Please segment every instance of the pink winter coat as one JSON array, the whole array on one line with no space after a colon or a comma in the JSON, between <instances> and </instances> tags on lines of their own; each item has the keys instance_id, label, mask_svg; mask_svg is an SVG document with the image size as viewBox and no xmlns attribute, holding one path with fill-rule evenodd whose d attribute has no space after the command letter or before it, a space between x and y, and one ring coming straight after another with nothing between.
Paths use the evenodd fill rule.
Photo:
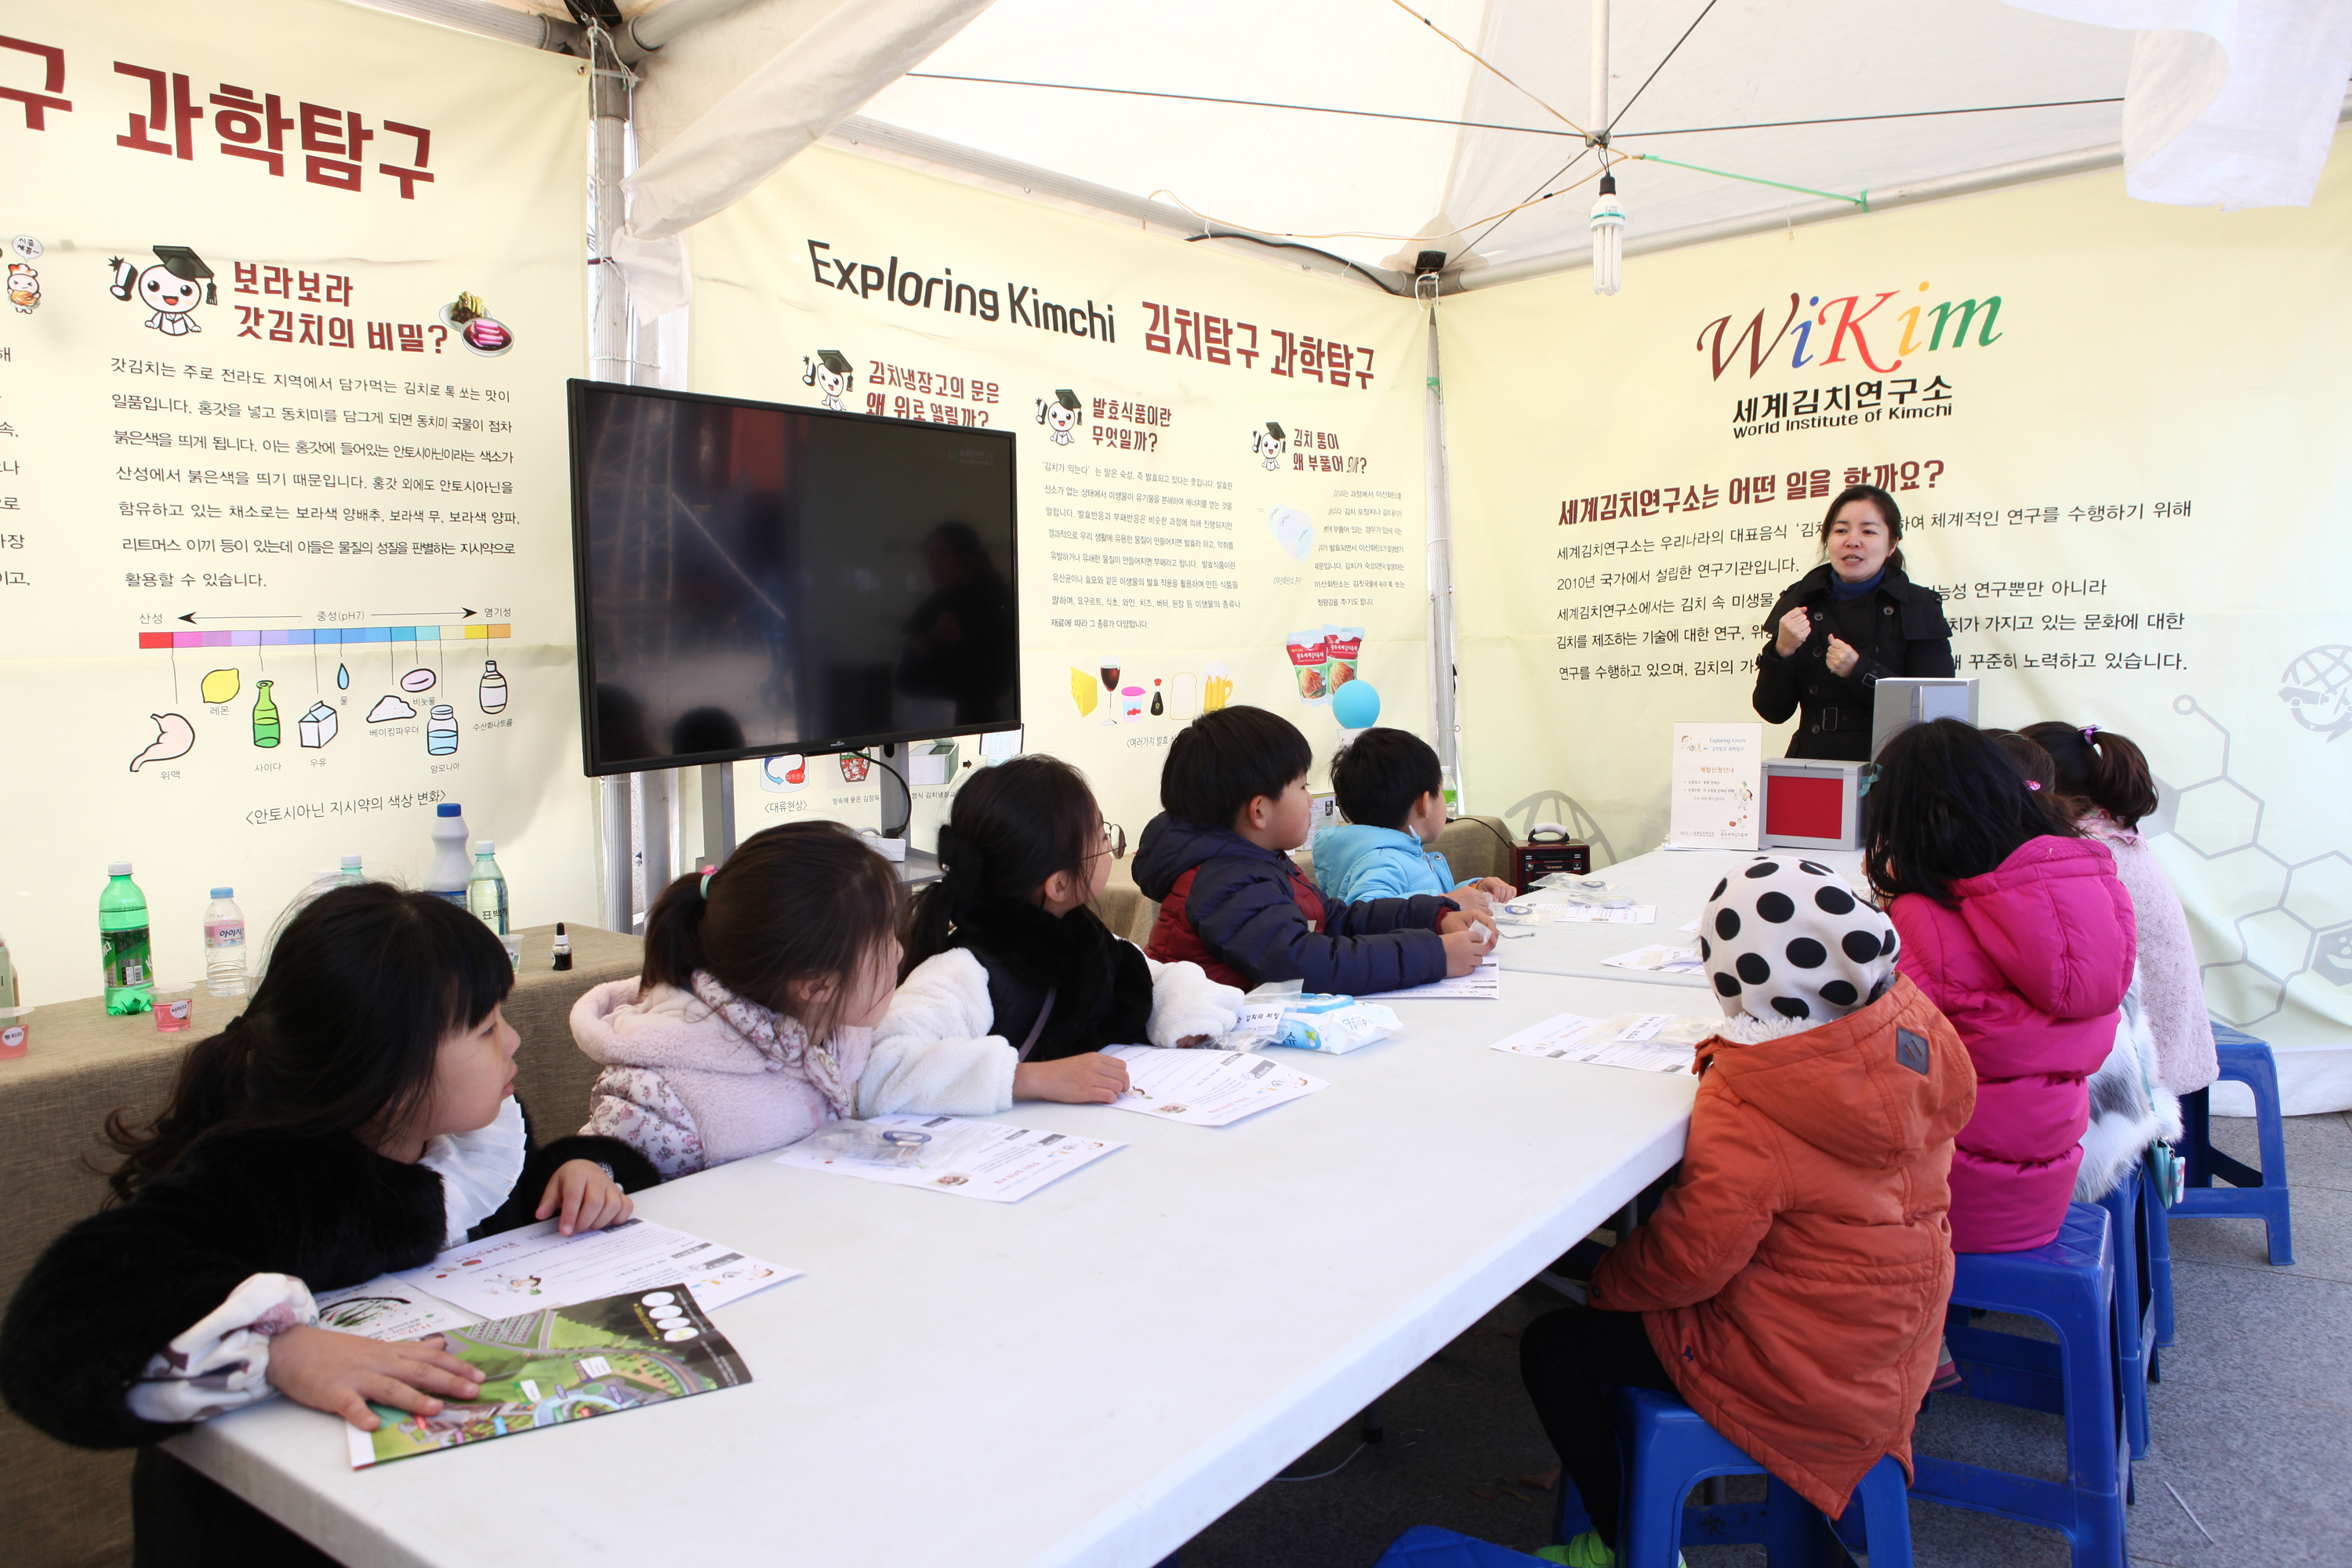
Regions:
<instances>
[{"instance_id":1,"label":"pink winter coat","mask_svg":"<svg viewBox=\"0 0 2352 1568\"><path fill-rule=\"evenodd\" d=\"M1898 897L1888 910L1902 942L1897 964L1952 1022L1975 1065L1979 1088L1974 1113L1958 1138L1950 1175L1952 1246L1958 1252L2007 1252L2036 1248L2053 1239L2069 1206L2088 1117L2086 1081L2115 1047L2119 1006L2131 983L2137 940L2133 908L2106 848L2095 840L2047 837L2030 840L1990 873L1952 883L1957 910L1916 893Z\"/></svg>"}]
</instances>

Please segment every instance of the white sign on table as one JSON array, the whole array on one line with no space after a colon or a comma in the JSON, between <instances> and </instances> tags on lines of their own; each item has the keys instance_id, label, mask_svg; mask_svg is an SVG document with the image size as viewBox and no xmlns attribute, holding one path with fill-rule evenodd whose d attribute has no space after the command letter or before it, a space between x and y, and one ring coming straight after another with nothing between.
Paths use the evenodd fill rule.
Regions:
<instances>
[{"instance_id":1,"label":"white sign on table","mask_svg":"<svg viewBox=\"0 0 2352 1568\"><path fill-rule=\"evenodd\" d=\"M644 1219L634 1218L613 1226L564 1237L553 1218L449 1249L430 1264L387 1279L440 1299L484 1321L660 1286L686 1283L705 1309L715 1309L799 1275L798 1271L744 1255L735 1248Z\"/></svg>"},{"instance_id":2,"label":"white sign on table","mask_svg":"<svg viewBox=\"0 0 2352 1568\"><path fill-rule=\"evenodd\" d=\"M908 1129L930 1135L919 1163L904 1166L885 1164L797 1145L784 1150L773 1163L994 1202L1016 1202L1082 1165L1128 1145L1123 1142L1086 1138L980 1120L912 1114L885 1114L865 1119L877 1129Z\"/></svg>"},{"instance_id":3,"label":"white sign on table","mask_svg":"<svg viewBox=\"0 0 2352 1568\"><path fill-rule=\"evenodd\" d=\"M1112 1104L1117 1108L1193 1125L1222 1127L1275 1106L1319 1091L1328 1084L1256 1054L1202 1048L1164 1048L1147 1046L1110 1047L1104 1054L1118 1058L1128 1065L1130 1089Z\"/></svg>"},{"instance_id":4,"label":"white sign on table","mask_svg":"<svg viewBox=\"0 0 2352 1568\"><path fill-rule=\"evenodd\" d=\"M1759 723L1678 723L1673 726L1669 842L1670 847L1753 850L1760 845L1761 817L1760 785L1764 727Z\"/></svg>"},{"instance_id":5,"label":"white sign on table","mask_svg":"<svg viewBox=\"0 0 2352 1568\"><path fill-rule=\"evenodd\" d=\"M1496 954L1491 952L1481 957L1477 965L1467 974L1450 977L1415 987L1377 994L1380 1002L1454 999L1499 1000L1501 969Z\"/></svg>"}]
</instances>

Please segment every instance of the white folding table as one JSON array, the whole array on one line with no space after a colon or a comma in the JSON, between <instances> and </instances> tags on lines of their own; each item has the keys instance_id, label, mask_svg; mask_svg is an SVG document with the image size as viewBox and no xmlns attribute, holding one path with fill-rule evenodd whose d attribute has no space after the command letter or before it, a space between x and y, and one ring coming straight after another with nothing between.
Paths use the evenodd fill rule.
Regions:
<instances>
[{"instance_id":1,"label":"white folding table","mask_svg":"<svg viewBox=\"0 0 2352 1568\"><path fill-rule=\"evenodd\" d=\"M1717 882L1761 854L1800 858L1828 867L1852 887L1864 886L1860 852L1799 849L1750 851L1675 850L1659 848L1596 871L1612 884L1612 892L1656 908L1654 924L1554 921L1530 928L1530 935L1502 939L1499 963L1507 970L1704 989L1705 976L1609 967L1602 961L1648 945L1685 946L1696 943L1698 935L1678 928L1699 917Z\"/></svg>"},{"instance_id":2,"label":"white folding table","mask_svg":"<svg viewBox=\"0 0 2352 1568\"><path fill-rule=\"evenodd\" d=\"M1606 1015L1669 1005L1657 986L1514 972L1500 1000L1400 1003L1403 1034L1346 1057L1276 1052L1330 1088L1223 1130L1173 1124L1108 1108L1022 1103L1002 1120L1131 1143L1017 1205L1001 1205L746 1160L639 1195L640 1213L807 1273L713 1313L754 1373L750 1386L352 1472L339 1421L280 1400L216 1419L173 1443L178 1455L354 1568L677 1562L883 1568L937 1559L967 1567L1155 1564L1381 1394L1672 1166L1682 1152L1695 1079L1502 1054L1490 1043L1559 1011ZM1671 1000L1675 1011L1713 1016L1713 999L1695 991Z\"/></svg>"}]
</instances>

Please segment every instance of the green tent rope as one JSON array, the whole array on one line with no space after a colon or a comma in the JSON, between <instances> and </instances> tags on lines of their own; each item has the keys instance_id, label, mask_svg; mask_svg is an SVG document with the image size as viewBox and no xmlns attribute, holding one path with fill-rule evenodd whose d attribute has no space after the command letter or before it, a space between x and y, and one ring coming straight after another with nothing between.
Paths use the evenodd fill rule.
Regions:
<instances>
[{"instance_id":1,"label":"green tent rope","mask_svg":"<svg viewBox=\"0 0 2352 1568\"><path fill-rule=\"evenodd\" d=\"M1659 163L1716 176L1760 184L1832 200L1848 203L1868 211L1867 193L1858 196L1851 196L1683 163L1651 153L1627 154L1628 158Z\"/></svg>"}]
</instances>

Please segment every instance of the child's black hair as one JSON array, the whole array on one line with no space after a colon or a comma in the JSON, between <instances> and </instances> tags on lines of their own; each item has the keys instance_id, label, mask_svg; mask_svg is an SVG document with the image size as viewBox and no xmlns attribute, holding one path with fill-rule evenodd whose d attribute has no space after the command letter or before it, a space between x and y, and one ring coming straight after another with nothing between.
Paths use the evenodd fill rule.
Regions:
<instances>
[{"instance_id":1,"label":"child's black hair","mask_svg":"<svg viewBox=\"0 0 2352 1568\"><path fill-rule=\"evenodd\" d=\"M1332 758L1331 782L1340 812L1352 823L1402 830L1415 805L1427 794L1443 794L1444 783L1439 756L1428 743L1410 732L1391 728L1370 728L1360 732Z\"/></svg>"},{"instance_id":2,"label":"child's black hair","mask_svg":"<svg viewBox=\"0 0 2352 1568\"><path fill-rule=\"evenodd\" d=\"M1869 824L1864 845L1864 870L1873 887L1885 901L1906 893L1920 893L1953 907L1951 883L1991 872L2025 844L2037 837L2080 837L2079 831L2027 784L1996 737L1958 720L1942 719L1909 726L1891 739L1877 759L1877 777L1868 796Z\"/></svg>"},{"instance_id":3,"label":"child's black hair","mask_svg":"<svg viewBox=\"0 0 2352 1568\"><path fill-rule=\"evenodd\" d=\"M811 820L770 827L746 839L708 879L693 871L674 879L646 913L641 984L690 990L696 972L705 972L733 994L798 1020L814 1045L828 1039L837 1016L853 1002L878 950L885 954L896 921L900 884L895 869L849 828L836 822ZM832 1000L812 1016L801 1017L791 1004L794 981L826 977L835 980Z\"/></svg>"},{"instance_id":4,"label":"child's black hair","mask_svg":"<svg viewBox=\"0 0 2352 1568\"><path fill-rule=\"evenodd\" d=\"M2051 761L2056 792L2065 806L2077 815L2095 807L2105 812L2125 828L2131 828L2158 809L2159 800L2152 772L2143 751L2127 737L2093 726L2084 727L2058 721L2043 721L2027 726L2021 733L2046 752Z\"/></svg>"},{"instance_id":5,"label":"child's black hair","mask_svg":"<svg viewBox=\"0 0 2352 1568\"><path fill-rule=\"evenodd\" d=\"M1232 828L1239 814L1256 797L1278 797L1294 782L1306 776L1312 765L1312 748L1296 726L1276 714L1255 707L1235 706L1201 714L1175 736L1163 766L1160 784L1160 805L1173 818L1198 826Z\"/></svg>"},{"instance_id":6,"label":"child's black hair","mask_svg":"<svg viewBox=\"0 0 2352 1568\"><path fill-rule=\"evenodd\" d=\"M1104 850L1098 805L1080 771L1052 755L1029 753L975 773L957 791L937 847L944 875L917 896L907 917L899 979L948 946L952 926L975 900L992 897L1034 903L1044 883L1058 871L1068 871L1083 882L1092 857Z\"/></svg>"},{"instance_id":7,"label":"child's black hair","mask_svg":"<svg viewBox=\"0 0 2352 1568\"><path fill-rule=\"evenodd\" d=\"M114 1199L128 1200L209 1136L257 1131L314 1137L348 1135L363 1139L400 1123L430 1098L441 1041L451 1032L477 1027L512 989L513 967L499 941L482 921L440 896L372 882L328 890L298 910L279 931L257 987L226 1029L188 1047L164 1107L152 1121L136 1129L119 1109L106 1119L106 1137L124 1162L107 1177Z\"/></svg>"}]
</instances>

